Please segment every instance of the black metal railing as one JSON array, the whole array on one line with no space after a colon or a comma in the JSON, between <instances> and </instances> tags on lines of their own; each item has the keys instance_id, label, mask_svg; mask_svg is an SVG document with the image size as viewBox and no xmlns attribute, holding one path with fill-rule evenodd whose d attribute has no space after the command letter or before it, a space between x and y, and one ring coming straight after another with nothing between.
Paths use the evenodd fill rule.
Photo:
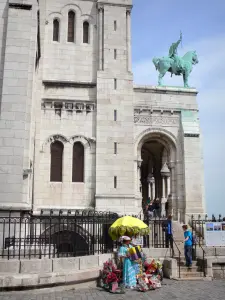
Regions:
<instances>
[{"instance_id":1,"label":"black metal railing","mask_svg":"<svg viewBox=\"0 0 225 300\"><path fill-rule=\"evenodd\" d=\"M201 246L203 245L199 245L202 251L202 265L204 277L206 277L206 268L205 255L205 251L203 247Z\"/></svg>"},{"instance_id":2,"label":"black metal railing","mask_svg":"<svg viewBox=\"0 0 225 300\"><path fill-rule=\"evenodd\" d=\"M98 212L94 210L56 211L50 210L45 212L42 210L40 215L34 215L33 212L6 212L0 211L0 258L12 259L14 258L19 259L28 258L26 259L37 258L72 257L99 254L108 253L112 252L118 246L117 242L112 241L108 233L109 228L120 216L118 214L109 212ZM146 247L166 248L165 229L165 219L161 218L150 219L147 217L142 217L143 221L150 227L150 235L143 238L143 246Z\"/></svg>"},{"instance_id":3,"label":"black metal railing","mask_svg":"<svg viewBox=\"0 0 225 300\"><path fill-rule=\"evenodd\" d=\"M204 217L200 215L197 216L197 217L193 215L191 217L190 224L192 229L192 233L196 238L195 251L196 249L196 247L201 245L205 245L205 236L204 238L205 230L205 224L208 222L225 222L225 217L222 217L222 215L219 215L217 218L214 214L210 217L206 214Z\"/></svg>"},{"instance_id":4,"label":"black metal railing","mask_svg":"<svg viewBox=\"0 0 225 300\"><path fill-rule=\"evenodd\" d=\"M206 277L206 260L205 262L206 253L204 248L205 244L205 227L207 222L224 222L225 225L225 217L223 217L220 213L217 218L214 214L210 217L207 214L203 217L200 215L196 217L192 215L190 223L192 230L192 236L196 238L196 242L193 245L193 252L196 259L197 249L201 250L202 254L202 263L201 261L204 277Z\"/></svg>"}]
</instances>

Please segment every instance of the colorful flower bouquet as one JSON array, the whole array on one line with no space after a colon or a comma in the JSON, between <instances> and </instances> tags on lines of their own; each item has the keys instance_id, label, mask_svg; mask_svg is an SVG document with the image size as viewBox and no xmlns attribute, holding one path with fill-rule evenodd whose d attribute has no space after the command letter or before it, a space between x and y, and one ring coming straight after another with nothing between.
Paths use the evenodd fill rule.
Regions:
<instances>
[{"instance_id":1,"label":"colorful flower bouquet","mask_svg":"<svg viewBox=\"0 0 225 300\"><path fill-rule=\"evenodd\" d=\"M121 280L122 274L121 270L117 269L117 266L112 263L114 262L110 261L108 261L104 263L102 272L101 273L101 277L102 287L106 289L108 291L112 293L118 293L120 294L125 293L123 285L121 284Z\"/></svg>"}]
</instances>

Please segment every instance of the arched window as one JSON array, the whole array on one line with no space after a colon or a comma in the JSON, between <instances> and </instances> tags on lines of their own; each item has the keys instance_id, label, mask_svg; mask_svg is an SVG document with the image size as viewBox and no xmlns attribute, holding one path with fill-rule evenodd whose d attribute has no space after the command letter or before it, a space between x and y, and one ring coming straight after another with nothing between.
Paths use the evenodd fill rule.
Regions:
<instances>
[{"instance_id":1,"label":"arched window","mask_svg":"<svg viewBox=\"0 0 225 300\"><path fill-rule=\"evenodd\" d=\"M83 43L89 43L89 24L86 20L83 24Z\"/></svg>"},{"instance_id":2,"label":"arched window","mask_svg":"<svg viewBox=\"0 0 225 300\"><path fill-rule=\"evenodd\" d=\"M80 142L75 142L73 146L73 156L72 175L72 182L84 182L84 147L82 143Z\"/></svg>"},{"instance_id":3,"label":"arched window","mask_svg":"<svg viewBox=\"0 0 225 300\"><path fill-rule=\"evenodd\" d=\"M53 21L53 41L57 41L58 43L59 39L59 20L55 19Z\"/></svg>"},{"instance_id":4,"label":"arched window","mask_svg":"<svg viewBox=\"0 0 225 300\"><path fill-rule=\"evenodd\" d=\"M68 16L68 42L74 42L75 40L75 13L73 11L69 11Z\"/></svg>"},{"instance_id":5,"label":"arched window","mask_svg":"<svg viewBox=\"0 0 225 300\"><path fill-rule=\"evenodd\" d=\"M63 158L63 151L64 147L63 143L59 141L56 141L51 144L51 156L50 175L50 181L53 182L62 182L62 176Z\"/></svg>"}]
</instances>

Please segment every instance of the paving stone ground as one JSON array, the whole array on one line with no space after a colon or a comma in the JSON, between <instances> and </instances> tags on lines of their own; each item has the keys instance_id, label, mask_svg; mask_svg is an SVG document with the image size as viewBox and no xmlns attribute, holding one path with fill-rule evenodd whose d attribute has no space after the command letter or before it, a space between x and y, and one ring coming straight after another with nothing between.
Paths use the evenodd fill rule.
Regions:
<instances>
[{"instance_id":1,"label":"paving stone ground","mask_svg":"<svg viewBox=\"0 0 225 300\"><path fill-rule=\"evenodd\" d=\"M165 280L164 284L161 289L144 293L133 291L127 291L126 294L120 295L114 295L97 288L81 289L77 290L72 288L52 288L52 289L10 292L0 292L0 300L75 300L122 300L126 299L133 300L181 300L225 300L225 280L217 280L210 282L206 281L184 282L169 280Z\"/></svg>"}]
</instances>

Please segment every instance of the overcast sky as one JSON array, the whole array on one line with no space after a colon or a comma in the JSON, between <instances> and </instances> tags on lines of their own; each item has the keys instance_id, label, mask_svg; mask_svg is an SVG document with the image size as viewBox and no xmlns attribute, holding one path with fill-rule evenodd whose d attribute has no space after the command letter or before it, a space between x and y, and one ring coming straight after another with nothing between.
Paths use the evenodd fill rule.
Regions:
<instances>
[{"instance_id":1,"label":"overcast sky","mask_svg":"<svg viewBox=\"0 0 225 300\"><path fill-rule=\"evenodd\" d=\"M157 85L157 74L151 60L155 56L167 55L171 43L177 41L181 30L183 34L183 45L177 50L181 56L185 51L196 50L199 58L199 64L195 66L189 81L189 85L198 89L199 93L197 97L200 111L200 123L203 134L203 145L205 176L205 191L207 210L209 214L214 213L216 214L223 213L225 217L225 101L225 0L216 0L212 1L198 0L189 0L185 1L175 0L133 0L132 23L132 42L133 66L134 80L135 84ZM182 77L175 77L165 76L164 84L171 85L183 85Z\"/></svg>"}]
</instances>

